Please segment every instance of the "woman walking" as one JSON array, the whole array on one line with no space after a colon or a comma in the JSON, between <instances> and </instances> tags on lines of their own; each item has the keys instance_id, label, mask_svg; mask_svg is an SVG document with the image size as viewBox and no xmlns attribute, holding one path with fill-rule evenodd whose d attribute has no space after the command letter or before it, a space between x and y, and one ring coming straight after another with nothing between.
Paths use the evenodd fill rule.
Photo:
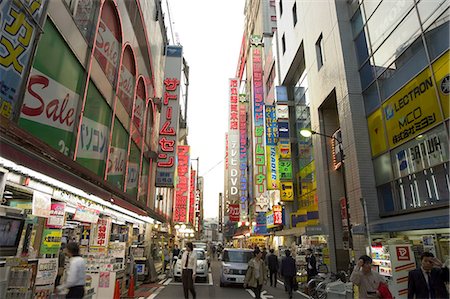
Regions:
<instances>
[{"instance_id":1,"label":"woman walking","mask_svg":"<svg viewBox=\"0 0 450 299\"><path fill-rule=\"evenodd\" d=\"M251 259L248 264L248 267L244 281L244 287L248 287L252 288L252 289L255 294L255 299L261 299L260 294L261 296L262 285L267 283L267 272L265 264L262 258L262 252L257 247L254 251L254 258Z\"/></svg>"}]
</instances>

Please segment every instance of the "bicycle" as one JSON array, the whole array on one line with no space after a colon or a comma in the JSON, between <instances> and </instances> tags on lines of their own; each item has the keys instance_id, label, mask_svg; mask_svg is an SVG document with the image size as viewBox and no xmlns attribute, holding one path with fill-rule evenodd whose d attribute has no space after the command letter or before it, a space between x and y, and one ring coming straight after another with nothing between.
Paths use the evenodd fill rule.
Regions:
<instances>
[{"instance_id":1,"label":"bicycle","mask_svg":"<svg viewBox=\"0 0 450 299\"><path fill-rule=\"evenodd\" d=\"M327 275L321 275L317 276L309 281L307 285L308 290L308 294L311 298L318 299L325 299L327 296L326 288L328 284L335 281L340 280L345 283L348 281L348 275L345 271L341 271L337 273L330 273Z\"/></svg>"}]
</instances>

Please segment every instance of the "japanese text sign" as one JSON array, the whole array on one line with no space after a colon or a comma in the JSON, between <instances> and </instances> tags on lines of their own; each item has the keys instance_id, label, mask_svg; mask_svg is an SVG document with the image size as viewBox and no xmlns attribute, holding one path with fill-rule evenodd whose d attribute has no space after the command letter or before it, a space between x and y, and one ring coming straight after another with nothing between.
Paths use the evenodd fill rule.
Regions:
<instances>
[{"instance_id":1,"label":"japanese text sign","mask_svg":"<svg viewBox=\"0 0 450 299\"><path fill-rule=\"evenodd\" d=\"M180 82L182 62L182 47L178 46L168 46L166 50L166 62L165 69L164 90L162 102L161 115L159 134L158 158L157 163L156 178L155 187L174 187L175 155L175 151L177 144L177 134L179 126L179 106Z\"/></svg>"},{"instance_id":2,"label":"japanese text sign","mask_svg":"<svg viewBox=\"0 0 450 299\"><path fill-rule=\"evenodd\" d=\"M90 245L93 246L107 247L110 238L111 220L110 218L100 218L97 223L98 224L92 224L91 226L91 230Z\"/></svg>"},{"instance_id":3,"label":"japanese text sign","mask_svg":"<svg viewBox=\"0 0 450 299\"><path fill-rule=\"evenodd\" d=\"M176 185L175 194L174 208L173 219L174 222L188 222L188 215L187 213L188 209L190 188L189 164L190 158L189 154L190 148L189 146L177 146L178 158L178 163L177 167L178 177L178 181Z\"/></svg>"},{"instance_id":4,"label":"japanese text sign","mask_svg":"<svg viewBox=\"0 0 450 299\"><path fill-rule=\"evenodd\" d=\"M240 219L240 211L239 204L230 204L228 208L229 212L229 221L234 222L238 222Z\"/></svg>"},{"instance_id":5,"label":"japanese text sign","mask_svg":"<svg viewBox=\"0 0 450 299\"><path fill-rule=\"evenodd\" d=\"M240 175L240 216L242 220L247 216L248 204L247 198L248 196L248 188L247 184L248 180L247 175L247 111L247 107L246 94L240 95L239 112L239 127L240 149L239 159L240 167L239 165Z\"/></svg>"}]
</instances>

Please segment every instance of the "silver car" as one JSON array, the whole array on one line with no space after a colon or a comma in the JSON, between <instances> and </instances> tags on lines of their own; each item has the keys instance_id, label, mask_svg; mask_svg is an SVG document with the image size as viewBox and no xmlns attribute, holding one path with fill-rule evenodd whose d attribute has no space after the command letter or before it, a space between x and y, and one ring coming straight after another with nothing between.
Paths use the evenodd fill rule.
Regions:
<instances>
[{"instance_id":1,"label":"silver car","mask_svg":"<svg viewBox=\"0 0 450 299\"><path fill-rule=\"evenodd\" d=\"M194 248L194 252L196 253L197 258L196 279L207 281L208 277L208 267L206 257L206 252L202 249L198 248ZM173 270L173 276L175 281L180 280L181 280L182 272L181 258L185 249L181 250Z\"/></svg>"},{"instance_id":2,"label":"silver car","mask_svg":"<svg viewBox=\"0 0 450 299\"><path fill-rule=\"evenodd\" d=\"M244 282L246 272L248 267L248 263L253 256L253 250L249 249L245 249L237 248L238 249L231 248L227 248L223 250L221 265L220 287L224 287L228 284L243 284Z\"/></svg>"}]
</instances>

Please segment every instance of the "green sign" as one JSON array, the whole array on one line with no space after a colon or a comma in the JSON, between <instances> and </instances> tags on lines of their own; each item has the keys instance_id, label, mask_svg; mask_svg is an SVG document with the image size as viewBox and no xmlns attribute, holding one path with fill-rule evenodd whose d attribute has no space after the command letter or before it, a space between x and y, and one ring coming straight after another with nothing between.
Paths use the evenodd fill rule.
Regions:
<instances>
[{"instance_id":1,"label":"green sign","mask_svg":"<svg viewBox=\"0 0 450 299\"><path fill-rule=\"evenodd\" d=\"M27 131L67 156L73 156L75 138L77 111L83 91L84 82L83 78L84 70L51 21L47 20L44 28L44 32L38 46L33 66L28 81L18 125Z\"/></svg>"},{"instance_id":2,"label":"green sign","mask_svg":"<svg viewBox=\"0 0 450 299\"><path fill-rule=\"evenodd\" d=\"M98 175L103 177L106 163L106 156L108 148L109 132L110 132L109 128L111 121L111 109L96 87L93 82L90 82L88 89L85 107L79 138L79 145L76 160L79 164L85 167Z\"/></svg>"},{"instance_id":3,"label":"green sign","mask_svg":"<svg viewBox=\"0 0 450 299\"><path fill-rule=\"evenodd\" d=\"M140 163L140 159L141 153L138 148L136 144L133 142L131 142L130 154L129 159L127 178L127 181L126 192L132 194L133 194L135 198L137 195L138 180Z\"/></svg>"},{"instance_id":4,"label":"green sign","mask_svg":"<svg viewBox=\"0 0 450 299\"><path fill-rule=\"evenodd\" d=\"M280 180L292 180L292 164L291 160L287 160L281 159L279 161L279 168Z\"/></svg>"},{"instance_id":5,"label":"green sign","mask_svg":"<svg viewBox=\"0 0 450 299\"><path fill-rule=\"evenodd\" d=\"M40 250L40 254L44 255L47 254L58 254L61 244L62 230L60 229L44 229L43 234L41 246Z\"/></svg>"},{"instance_id":6,"label":"green sign","mask_svg":"<svg viewBox=\"0 0 450 299\"><path fill-rule=\"evenodd\" d=\"M108 181L121 190L123 190L124 186L125 171L127 158L128 140L128 134L123 126L120 121L116 118L114 123L114 127L111 147L110 150L109 160L107 174L108 172L107 179Z\"/></svg>"}]
</instances>

